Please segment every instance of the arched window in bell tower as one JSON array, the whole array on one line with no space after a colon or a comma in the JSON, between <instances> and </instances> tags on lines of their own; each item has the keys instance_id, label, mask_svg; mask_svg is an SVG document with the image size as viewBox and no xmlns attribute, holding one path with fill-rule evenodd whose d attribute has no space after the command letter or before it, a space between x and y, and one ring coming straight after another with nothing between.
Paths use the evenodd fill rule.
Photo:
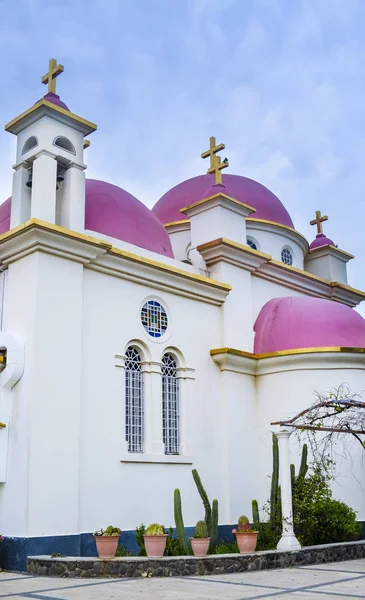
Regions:
<instances>
[{"instance_id":1,"label":"arched window in bell tower","mask_svg":"<svg viewBox=\"0 0 365 600\"><path fill-rule=\"evenodd\" d=\"M55 146L73 154L77 154L74 146L71 141L67 138L63 136L59 136L57 137L56 137L53 143Z\"/></svg>"}]
</instances>

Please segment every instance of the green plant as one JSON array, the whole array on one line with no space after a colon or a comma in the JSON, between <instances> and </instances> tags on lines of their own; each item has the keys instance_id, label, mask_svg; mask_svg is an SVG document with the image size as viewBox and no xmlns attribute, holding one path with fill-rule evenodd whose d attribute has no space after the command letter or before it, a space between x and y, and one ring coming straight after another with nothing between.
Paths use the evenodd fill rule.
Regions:
<instances>
[{"instance_id":1,"label":"green plant","mask_svg":"<svg viewBox=\"0 0 365 600\"><path fill-rule=\"evenodd\" d=\"M249 531L252 529L251 528L248 518L245 516L240 516L238 520L238 526L237 528L239 532L244 532Z\"/></svg>"},{"instance_id":2,"label":"green plant","mask_svg":"<svg viewBox=\"0 0 365 600\"><path fill-rule=\"evenodd\" d=\"M165 533L164 528L162 525L156 524L150 524L146 529L145 535L151 536L155 536L164 535Z\"/></svg>"},{"instance_id":3,"label":"green plant","mask_svg":"<svg viewBox=\"0 0 365 600\"><path fill-rule=\"evenodd\" d=\"M49 556L52 558L56 558L66 556L60 553L56 552L54 553L53 553Z\"/></svg>"},{"instance_id":4,"label":"green plant","mask_svg":"<svg viewBox=\"0 0 365 600\"><path fill-rule=\"evenodd\" d=\"M117 528L112 526L108 526L105 530L101 529L94 532L95 537L96 536L119 536L122 532L120 528Z\"/></svg>"},{"instance_id":5,"label":"green plant","mask_svg":"<svg viewBox=\"0 0 365 600\"><path fill-rule=\"evenodd\" d=\"M202 499L205 511L205 521L208 532L210 538L211 536L212 514L210 503L206 492L204 488L199 475L196 469L193 469L192 472L193 478L199 493Z\"/></svg>"},{"instance_id":6,"label":"green plant","mask_svg":"<svg viewBox=\"0 0 365 600\"><path fill-rule=\"evenodd\" d=\"M237 553L239 552L237 542L229 542L226 540L221 540L217 545L215 550L215 554L222 554Z\"/></svg>"},{"instance_id":7,"label":"green plant","mask_svg":"<svg viewBox=\"0 0 365 600\"><path fill-rule=\"evenodd\" d=\"M255 500L252 500L252 510L253 522L255 529L257 529L258 531L260 524L260 518L258 504L257 500L253 499Z\"/></svg>"},{"instance_id":8,"label":"green plant","mask_svg":"<svg viewBox=\"0 0 365 600\"><path fill-rule=\"evenodd\" d=\"M126 549L123 544L120 544L117 549L116 552L115 557L133 556L134 554Z\"/></svg>"},{"instance_id":9,"label":"green plant","mask_svg":"<svg viewBox=\"0 0 365 600\"><path fill-rule=\"evenodd\" d=\"M174 494L174 514L175 524L177 535L181 549L185 551L187 547L186 539L185 530L182 512L181 495L179 489L175 489Z\"/></svg>"},{"instance_id":10,"label":"green plant","mask_svg":"<svg viewBox=\"0 0 365 600\"><path fill-rule=\"evenodd\" d=\"M195 533L193 537L196 538L208 538L208 534L207 527L205 521L201 520L202 521L198 521L195 528Z\"/></svg>"},{"instance_id":11,"label":"green plant","mask_svg":"<svg viewBox=\"0 0 365 600\"><path fill-rule=\"evenodd\" d=\"M139 547L139 551L138 555L141 556L146 556L146 552L144 542L144 536L146 532L145 524L144 526L143 522L139 527L136 527L136 538L137 544Z\"/></svg>"},{"instance_id":12,"label":"green plant","mask_svg":"<svg viewBox=\"0 0 365 600\"><path fill-rule=\"evenodd\" d=\"M189 547L183 548L181 546L178 538L173 536L173 529L171 526L168 531L168 536L166 541L166 545L165 556L177 556L186 555L191 553Z\"/></svg>"},{"instance_id":13,"label":"green plant","mask_svg":"<svg viewBox=\"0 0 365 600\"><path fill-rule=\"evenodd\" d=\"M212 512L211 531L210 536L211 538L209 546L208 553L210 554L214 553L217 544L218 534L218 524L219 518L218 503L218 499L213 499L212 506Z\"/></svg>"},{"instance_id":14,"label":"green plant","mask_svg":"<svg viewBox=\"0 0 365 600\"><path fill-rule=\"evenodd\" d=\"M279 476L279 461L278 438L274 433L272 436L272 444L273 466L272 477L271 481L270 504L270 522L272 526L275 526L275 513L278 500Z\"/></svg>"}]
</instances>

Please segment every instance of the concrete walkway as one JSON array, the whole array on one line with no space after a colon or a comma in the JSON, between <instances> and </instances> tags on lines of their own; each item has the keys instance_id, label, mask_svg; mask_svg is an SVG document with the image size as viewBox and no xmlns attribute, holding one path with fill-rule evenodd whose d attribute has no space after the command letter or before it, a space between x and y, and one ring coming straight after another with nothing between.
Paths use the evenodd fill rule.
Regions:
<instances>
[{"instance_id":1,"label":"concrete walkway","mask_svg":"<svg viewBox=\"0 0 365 600\"><path fill-rule=\"evenodd\" d=\"M103 600L116 599L134 600L144 598L151 600L235 600L277 599L290 600L352 599L356 598L365 599L365 559L297 568L203 577L157 578L99 580L81 579L61 579L30 576L4 572L0 573L0 598L47 600L73 600L94 599Z\"/></svg>"}]
</instances>

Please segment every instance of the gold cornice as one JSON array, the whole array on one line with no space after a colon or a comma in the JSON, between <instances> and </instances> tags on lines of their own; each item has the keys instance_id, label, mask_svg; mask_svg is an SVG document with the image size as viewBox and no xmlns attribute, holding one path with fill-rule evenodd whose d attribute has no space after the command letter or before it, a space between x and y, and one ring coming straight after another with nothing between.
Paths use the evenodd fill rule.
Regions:
<instances>
[{"instance_id":1,"label":"gold cornice","mask_svg":"<svg viewBox=\"0 0 365 600\"><path fill-rule=\"evenodd\" d=\"M259 354L243 351L228 347L223 347L210 350L210 355L212 356L220 354L229 354L258 360L275 357L316 353L344 353L365 354L365 348L343 347L319 347L295 349L286 350L264 353Z\"/></svg>"},{"instance_id":2,"label":"gold cornice","mask_svg":"<svg viewBox=\"0 0 365 600\"><path fill-rule=\"evenodd\" d=\"M190 219L183 219L185 220L181 220L173 222L165 223L164 226L166 228L178 225L186 224L190 223Z\"/></svg>"},{"instance_id":3,"label":"gold cornice","mask_svg":"<svg viewBox=\"0 0 365 600\"><path fill-rule=\"evenodd\" d=\"M82 118L75 114L44 99L42 99L33 106L22 113L17 117L5 125L5 130L10 132L12 128L22 120L40 108L45 107L50 109L79 123L87 127L93 131L97 130L97 125L87 120Z\"/></svg>"},{"instance_id":4,"label":"gold cornice","mask_svg":"<svg viewBox=\"0 0 365 600\"><path fill-rule=\"evenodd\" d=\"M73 231L57 225L52 224L36 219L32 219L0 235L0 244L4 241L20 234L24 231L36 228L57 233L63 236L89 243L105 249L109 254L122 257L128 260L149 266L165 272L178 275L188 279L196 281L217 289L229 292L232 288L230 285L175 267L115 247L110 243L93 237L88 235Z\"/></svg>"},{"instance_id":5,"label":"gold cornice","mask_svg":"<svg viewBox=\"0 0 365 600\"><path fill-rule=\"evenodd\" d=\"M257 212L255 208L251 206L241 202L225 194L219 193L210 196L202 199L185 207L179 210L182 214L189 210L196 207L204 204L210 201L218 198L222 198L249 210L253 212Z\"/></svg>"},{"instance_id":6,"label":"gold cornice","mask_svg":"<svg viewBox=\"0 0 365 600\"><path fill-rule=\"evenodd\" d=\"M255 250L247 245L242 244L233 241L226 238L218 238L216 239L202 244L196 247L199 252L200 252L205 250L219 245L223 245L245 251L253 255L254 256L258 256L263 258L269 261L272 259L271 255L261 252L263 251Z\"/></svg>"},{"instance_id":7,"label":"gold cornice","mask_svg":"<svg viewBox=\"0 0 365 600\"><path fill-rule=\"evenodd\" d=\"M346 256L350 259L348 260L355 258L354 255L351 254L330 244L325 244L327 245L319 246L317 247L309 250L308 254L312 254L317 252L317 251L329 248L329 249L334 250L338 253Z\"/></svg>"},{"instance_id":8,"label":"gold cornice","mask_svg":"<svg viewBox=\"0 0 365 600\"><path fill-rule=\"evenodd\" d=\"M1 422L0 423L0 428L6 428L6 424L5 424Z\"/></svg>"},{"instance_id":9,"label":"gold cornice","mask_svg":"<svg viewBox=\"0 0 365 600\"><path fill-rule=\"evenodd\" d=\"M274 226L291 232L302 238L308 248L308 241L303 234L302 234L295 229L295 228L275 222L268 220L261 219L253 217L246 217L247 222L248 221L266 224Z\"/></svg>"}]
</instances>

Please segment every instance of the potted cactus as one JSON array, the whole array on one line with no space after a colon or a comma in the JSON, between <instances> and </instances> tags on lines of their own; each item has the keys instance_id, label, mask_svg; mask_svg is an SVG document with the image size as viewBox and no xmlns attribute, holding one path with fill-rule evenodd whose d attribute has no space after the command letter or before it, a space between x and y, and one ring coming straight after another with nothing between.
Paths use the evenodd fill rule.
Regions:
<instances>
[{"instance_id":1,"label":"potted cactus","mask_svg":"<svg viewBox=\"0 0 365 600\"><path fill-rule=\"evenodd\" d=\"M233 529L232 531L236 536L239 552L242 554L255 552L257 541L258 531L252 530L247 517L245 516L240 516L238 522L237 529Z\"/></svg>"},{"instance_id":2,"label":"potted cactus","mask_svg":"<svg viewBox=\"0 0 365 600\"><path fill-rule=\"evenodd\" d=\"M148 557L159 558L163 557L166 545L167 538L168 536L165 532L163 526L158 524L152 524L148 526L144 535L144 541L146 552Z\"/></svg>"},{"instance_id":3,"label":"potted cactus","mask_svg":"<svg viewBox=\"0 0 365 600\"><path fill-rule=\"evenodd\" d=\"M119 537L121 533L121 529L112 526L108 526L105 530L101 529L93 533L99 558L103 559L107 559L114 558L118 545Z\"/></svg>"},{"instance_id":4,"label":"potted cactus","mask_svg":"<svg viewBox=\"0 0 365 600\"><path fill-rule=\"evenodd\" d=\"M199 557L206 556L208 551L210 540L211 539L208 535L207 527L205 521L198 521L196 525L195 531L195 535L190 538L191 545L193 550L194 556Z\"/></svg>"}]
</instances>

